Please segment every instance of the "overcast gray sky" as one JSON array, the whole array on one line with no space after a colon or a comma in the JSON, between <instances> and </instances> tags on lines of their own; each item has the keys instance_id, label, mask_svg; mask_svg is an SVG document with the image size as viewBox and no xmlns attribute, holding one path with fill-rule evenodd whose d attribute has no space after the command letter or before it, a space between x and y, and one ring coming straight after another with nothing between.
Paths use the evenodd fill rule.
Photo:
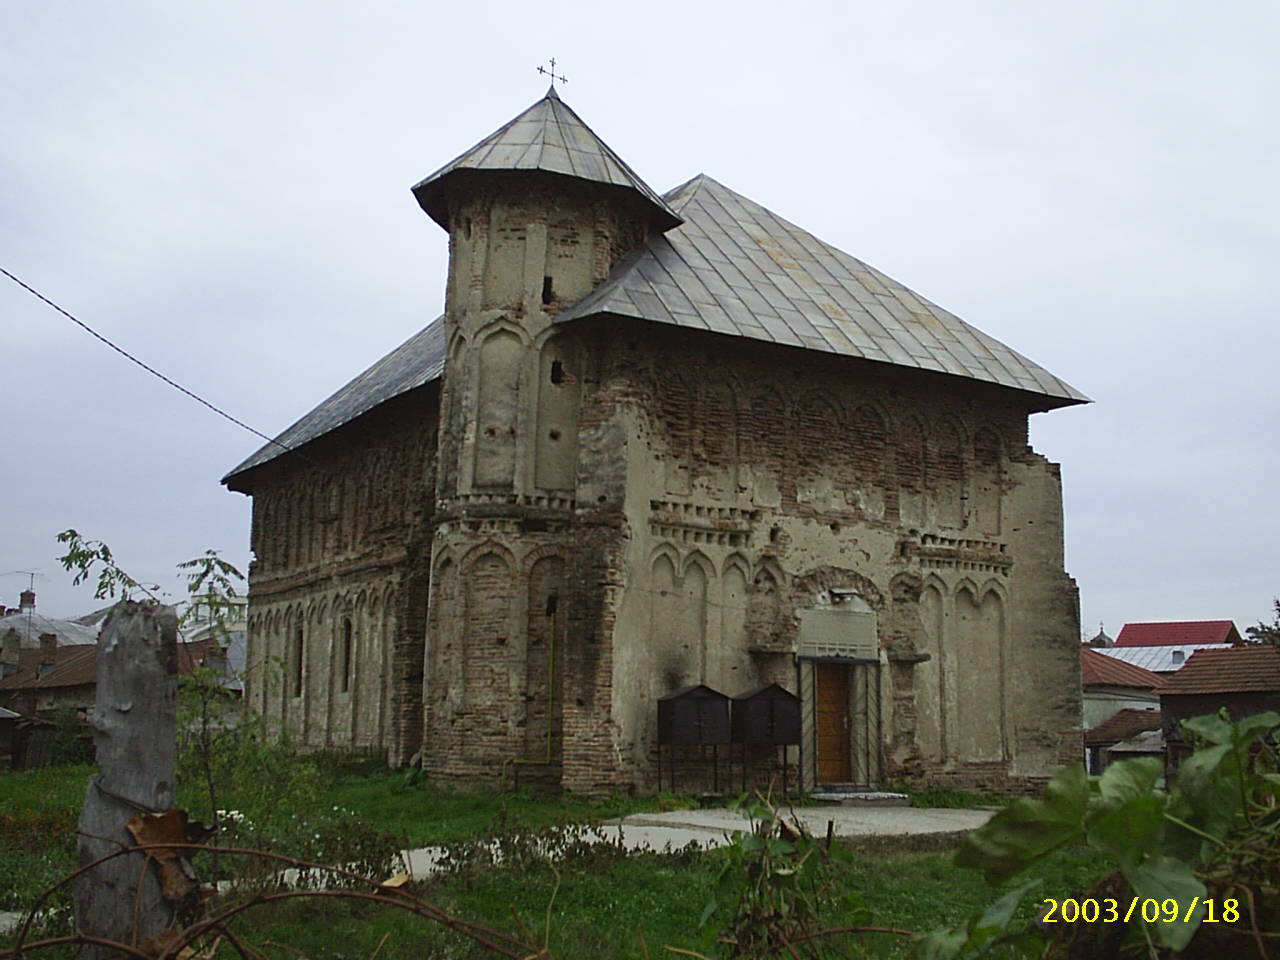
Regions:
<instances>
[{"instance_id":1,"label":"overcast gray sky","mask_svg":"<svg viewBox=\"0 0 1280 960\"><path fill-rule=\"evenodd\" d=\"M1143 619L1267 618L1280 581L1276 500L1280 275L1280 124L1280 8L1274 2L1006 2L531 3L73 2L9 5L0 39L0 263L138 356L263 432L275 434L436 315L441 309L447 238L415 205L407 188L540 98L547 85L534 69L553 54L569 80L562 97L659 192L702 171L911 287L1065 378L1097 403L1033 417L1034 446L1064 466L1068 570L1079 580L1085 629ZM55 533L70 526L109 543L127 570L177 589L173 565L210 547L246 564L250 502L217 482L260 442L134 367L1 276L0 573L35 569L42 612L74 616L99 604L57 567ZM25 578L0 575L0 602L15 603Z\"/></svg>"}]
</instances>

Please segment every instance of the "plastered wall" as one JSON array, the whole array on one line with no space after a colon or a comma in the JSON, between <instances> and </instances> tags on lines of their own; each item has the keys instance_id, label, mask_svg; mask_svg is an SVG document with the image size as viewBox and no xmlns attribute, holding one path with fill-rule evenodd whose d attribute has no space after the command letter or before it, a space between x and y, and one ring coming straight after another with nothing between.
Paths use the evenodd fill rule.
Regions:
<instances>
[{"instance_id":1,"label":"plastered wall","mask_svg":"<svg viewBox=\"0 0 1280 960\"><path fill-rule=\"evenodd\" d=\"M626 435L626 579L614 639L614 714L638 787L653 783L656 761L654 703L659 695L698 681L732 695L766 681L795 690L803 611L830 602L833 589L867 604L879 624L885 774L890 778L943 781L982 789L1017 790L1048 775L1076 749L1080 725L1075 584L1063 572L1060 485L1057 468L1027 448L1025 410L1000 391L859 364L674 331L635 328L627 340L614 329L612 366L628 379L616 412Z\"/></svg>"}]
</instances>

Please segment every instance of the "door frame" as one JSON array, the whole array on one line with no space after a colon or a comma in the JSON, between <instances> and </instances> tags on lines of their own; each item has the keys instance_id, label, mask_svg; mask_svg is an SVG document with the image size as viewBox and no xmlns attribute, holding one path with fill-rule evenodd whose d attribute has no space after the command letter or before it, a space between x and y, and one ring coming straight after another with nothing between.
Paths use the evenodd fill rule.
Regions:
<instances>
[{"instance_id":1,"label":"door frame","mask_svg":"<svg viewBox=\"0 0 1280 960\"><path fill-rule=\"evenodd\" d=\"M884 776L885 764L883 733L883 696L882 665L878 659L825 656L821 657L796 657L796 689L808 693L807 704L802 704L807 729L800 746L801 783L803 789L814 789L820 785L818 774L817 663L837 663L848 667L850 766L852 782L863 788L874 789Z\"/></svg>"}]
</instances>

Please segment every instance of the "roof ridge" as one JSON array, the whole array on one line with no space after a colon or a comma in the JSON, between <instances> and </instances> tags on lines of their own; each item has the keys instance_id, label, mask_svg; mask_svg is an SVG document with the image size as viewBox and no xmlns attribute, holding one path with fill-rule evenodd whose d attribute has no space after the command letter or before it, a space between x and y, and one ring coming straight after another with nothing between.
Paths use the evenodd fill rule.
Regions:
<instances>
[{"instance_id":1,"label":"roof ridge","mask_svg":"<svg viewBox=\"0 0 1280 960\"><path fill-rule=\"evenodd\" d=\"M673 206L678 212L693 199L704 186L708 183L719 185L717 181L703 172L699 172L692 177L662 194L662 199L670 204L674 203L673 199L687 191L687 193L679 198L679 207Z\"/></svg>"}]
</instances>

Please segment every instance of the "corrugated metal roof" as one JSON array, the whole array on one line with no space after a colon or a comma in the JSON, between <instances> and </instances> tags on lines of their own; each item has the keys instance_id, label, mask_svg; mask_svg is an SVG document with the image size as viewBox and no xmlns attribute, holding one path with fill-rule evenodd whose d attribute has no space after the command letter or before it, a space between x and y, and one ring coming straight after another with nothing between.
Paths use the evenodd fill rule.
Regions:
<instances>
[{"instance_id":1,"label":"corrugated metal roof","mask_svg":"<svg viewBox=\"0 0 1280 960\"><path fill-rule=\"evenodd\" d=\"M1246 692L1274 692L1280 697L1280 648L1269 645L1249 646L1199 650L1189 658L1184 668L1165 680L1155 691L1162 697L1169 695L1189 695Z\"/></svg>"},{"instance_id":2,"label":"corrugated metal roof","mask_svg":"<svg viewBox=\"0 0 1280 960\"><path fill-rule=\"evenodd\" d=\"M1126 623L1121 630L1114 644L1119 647L1221 643L1239 643L1243 642L1232 620L1211 620L1207 621L1181 621Z\"/></svg>"},{"instance_id":3,"label":"corrugated metal roof","mask_svg":"<svg viewBox=\"0 0 1280 960\"><path fill-rule=\"evenodd\" d=\"M1162 678L1151 671L1114 657L1107 656L1097 650L1086 647L1081 650L1082 662L1082 683L1086 686L1113 686L1152 689L1160 683Z\"/></svg>"},{"instance_id":4,"label":"corrugated metal roof","mask_svg":"<svg viewBox=\"0 0 1280 960\"><path fill-rule=\"evenodd\" d=\"M445 350L443 317L440 317L370 367L275 438L277 442L264 445L224 477L222 482L227 483L240 473L264 464L337 428L390 399L438 378L443 374Z\"/></svg>"},{"instance_id":5,"label":"corrugated metal roof","mask_svg":"<svg viewBox=\"0 0 1280 960\"><path fill-rule=\"evenodd\" d=\"M603 314L631 317L955 375L1010 387L1050 398L1045 409L1089 400L1083 394L1024 357L873 268L831 246L703 174L665 195L686 223L663 235L651 235L643 246L627 254L592 293L557 316L557 323Z\"/></svg>"},{"instance_id":6,"label":"corrugated metal roof","mask_svg":"<svg viewBox=\"0 0 1280 960\"><path fill-rule=\"evenodd\" d=\"M99 629L95 626L84 625L75 621L50 618L33 611L30 613L19 611L0 618L0 639L1 641L11 628L17 631L21 647L25 649L39 649L41 635L51 633L56 635L60 644L73 644L96 643Z\"/></svg>"},{"instance_id":7,"label":"corrugated metal roof","mask_svg":"<svg viewBox=\"0 0 1280 960\"><path fill-rule=\"evenodd\" d=\"M662 231L680 223L680 217L610 148L561 100L553 86L545 97L479 143L414 186L412 190L422 208L439 224L447 226L442 181L449 175L459 171L541 171L633 190L646 200L653 209L653 224Z\"/></svg>"},{"instance_id":8,"label":"corrugated metal roof","mask_svg":"<svg viewBox=\"0 0 1280 960\"><path fill-rule=\"evenodd\" d=\"M1100 654L1117 659L1156 673L1171 673L1182 668L1194 653L1203 649L1228 649L1233 645L1227 644L1185 644L1177 645L1116 647L1094 651Z\"/></svg>"}]
</instances>

